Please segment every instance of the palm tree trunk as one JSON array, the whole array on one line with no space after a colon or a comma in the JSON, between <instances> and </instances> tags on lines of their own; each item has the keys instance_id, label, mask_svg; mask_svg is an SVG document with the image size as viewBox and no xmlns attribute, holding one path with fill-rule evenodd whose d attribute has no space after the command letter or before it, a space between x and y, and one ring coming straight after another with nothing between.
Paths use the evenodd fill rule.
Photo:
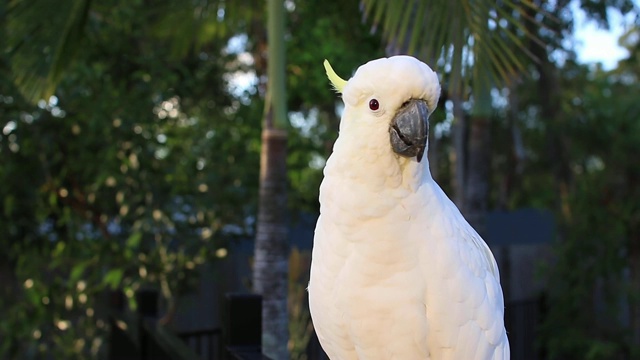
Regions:
<instances>
[{"instance_id":1,"label":"palm tree trunk","mask_svg":"<svg viewBox=\"0 0 640 360\"><path fill-rule=\"evenodd\" d=\"M288 359L288 313L287 309L288 287L288 229L286 217L287 197L287 178L286 165L287 127L285 83L284 32L284 5L282 0L268 0L268 78L265 115L262 136L259 202L254 258L253 281L254 290L263 296L262 321L262 350L265 355L275 360Z\"/></svg>"},{"instance_id":2,"label":"palm tree trunk","mask_svg":"<svg viewBox=\"0 0 640 360\"><path fill-rule=\"evenodd\" d=\"M491 68L490 56L484 56L487 46L484 38L478 37L474 46L479 48L477 52L479 57L475 61L472 77L473 83L473 105L470 118L469 145L466 180L464 194L464 211L467 219L481 236L486 237L486 217L488 208L491 166L491 153L490 149L491 131L491 118L493 113L492 97L491 93L495 79L483 69ZM488 24L488 13L479 15L485 18L481 23Z\"/></svg>"},{"instance_id":3,"label":"palm tree trunk","mask_svg":"<svg viewBox=\"0 0 640 360\"><path fill-rule=\"evenodd\" d=\"M450 96L453 106L453 111L454 121L452 125L453 152L450 157L453 165L452 168L453 191L454 189L453 200L461 212L465 212L466 191L468 155L467 148L467 118L463 107L466 97L466 92L462 79L463 75L464 61L462 51L462 47L465 41L463 33L459 31L462 19L458 17L454 17L450 29L453 45L456 50L453 53L451 60Z\"/></svg>"},{"instance_id":4,"label":"palm tree trunk","mask_svg":"<svg viewBox=\"0 0 640 360\"><path fill-rule=\"evenodd\" d=\"M262 138L261 166L258 219L255 246L253 277L254 292L263 295L262 325L263 331L263 353L274 360L287 359L288 327L287 299L288 293L288 253L289 248L287 240L288 230L285 211L287 203L286 152L287 133L283 130L264 128Z\"/></svg>"},{"instance_id":5,"label":"palm tree trunk","mask_svg":"<svg viewBox=\"0 0 640 360\"><path fill-rule=\"evenodd\" d=\"M640 345L640 301L638 301L640 290L640 238L632 235L629 240L630 242L629 257L628 257L630 273L630 284L631 292L628 298L630 317L631 343L636 346Z\"/></svg>"},{"instance_id":6,"label":"palm tree trunk","mask_svg":"<svg viewBox=\"0 0 640 360\"><path fill-rule=\"evenodd\" d=\"M541 110L541 119L545 120L547 128L546 134L547 138L547 156L556 181L556 187L558 206L564 218L570 221L571 217L571 212L568 198L571 185L573 181L568 156L566 138L561 120L558 116L558 111L561 107L557 100L560 99L557 68L550 62L548 50L545 45L534 41L530 41L529 48L530 53L538 60L534 64L539 75L538 86L539 101ZM560 22L551 22L552 26L548 30L560 33ZM528 16L536 16L535 9L527 9ZM535 24L531 23L529 31L536 31ZM540 6L544 5L545 1L540 1Z\"/></svg>"},{"instance_id":7,"label":"palm tree trunk","mask_svg":"<svg viewBox=\"0 0 640 360\"><path fill-rule=\"evenodd\" d=\"M453 148L450 156L450 160L453 165L451 168L454 193L453 200L460 210L464 213L465 205L466 170L467 156L466 146L467 120L463 106L464 100L460 93L452 93L451 100L453 104L453 109L454 121L452 127Z\"/></svg>"},{"instance_id":8,"label":"palm tree trunk","mask_svg":"<svg viewBox=\"0 0 640 360\"><path fill-rule=\"evenodd\" d=\"M514 188L515 189L524 169L524 163L526 159L526 153L523 142L522 133L518 120L518 115L520 111L518 90L519 76L514 76L509 87L508 108L507 119L509 131L511 139L510 146L510 152L507 161L507 165L506 174L503 178L500 184L500 191L497 208L504 210L509 209L509 202Z\"/></svg>"},{"instance_id":9,"label":"palm tree trunk","mask_svg":"<svg viewBox=\"0 0 640 360\"><path fill-rule=\"evenodd\" d=\"M640 218L637 212L633 212L628 218L627 222L628 230L628 251L629 283L629 292L627 296L627 300L629 305L630 318L631 342L633 346L640 346L640 251ZM626 169L627 194L640 194L640 187L637 185L640 180L640 172L634 167Z\"/></svg>"},{"instance_id":10,"label":"palm tree trunk","mask_svg":"<svg viewBox=\"0 0 640 360\"><path fill-rule=\"evenodd\" d=\"M469 146L466 188L464 194L464 210L467 219L480 235L484 236L486 232L485 218L488 209L489 187L489 177L491 166L490 137L490 119L485 116L473 116L470 122Z\"/></svg>"},{"instance_id":11,"label":"palm tree trunk","mask_svg":"<svg viewBox=\"0 0 640 360\"><path fill-rule=\"evenodd\" d=\"M463 212L469 222L482 237L486 235L485 219L488 208L491 161L490 141L491 137L491 115L493 111L491 92L491 84L489 80L475 85L474 90L474 103L471 113L469 124L469 132L466 173L463 196Z\"/></svg>"}]
</instances>

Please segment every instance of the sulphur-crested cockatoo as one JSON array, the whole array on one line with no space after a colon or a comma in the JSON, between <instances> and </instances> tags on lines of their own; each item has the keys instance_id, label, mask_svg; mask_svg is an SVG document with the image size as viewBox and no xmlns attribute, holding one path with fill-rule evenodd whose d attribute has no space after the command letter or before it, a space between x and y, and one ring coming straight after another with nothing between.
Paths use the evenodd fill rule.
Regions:
<instances>
[{"instance_id":1,"label":"sulphur-crested cockatoo","mask_svg":"<svg viewBox=\"0 0 640 360\"><path fill-rule=\"evenodd\" d=\"M428 118L437 105L440 92L438 77L427 65L410 56L396 56L371 61L359 67L352 78L346 81L337 76L325 60L328 77L342 96L345 106L333 152L326 164L320 194L321 214L316 226L308 291L312 320L322 347L332 360L368 359L400 360L427 359L509 359L510 353L503 320L504 305L496 262L487 245L469 224L431 176L426 153L428 145Z\"/></svg>"}]
</instances>

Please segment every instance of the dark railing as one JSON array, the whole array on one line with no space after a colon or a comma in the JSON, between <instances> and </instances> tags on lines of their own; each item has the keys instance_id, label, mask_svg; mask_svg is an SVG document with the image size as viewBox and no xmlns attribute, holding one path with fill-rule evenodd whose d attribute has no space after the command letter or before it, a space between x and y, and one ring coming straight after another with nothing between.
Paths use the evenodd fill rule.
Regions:
<instances>
[{"instance_id":1,"label":"dark railing","mask_svg":"<svg viewBox=\"0 0 640 360\"><path fill-rule=\"evenodd\" d=\"M176 333L156 324L157 312L157 293L153 291L144 291L137 294L138 309L136 313L125 312L123 293L113 293L110 298L111 308L110 322L111 328L108 355L108 360L211 360L232 359L243 360L270 360L261 353L262 324L262 296L251 294L230 294L226 295L224 318L224 329L217 328Z\"/></svg>"},{"instance_id":2,"label":"dark railing","mask_svg":"<svg viewBox=\"0 0 640 360\"><path fill-rule=\"evenodd\" d=\"M261 353L262 329L262 296L253 294L227 294L225 304L225 317L224 321L225 327L225 335L226 347L228 359L247 360L268 360L268 358Z\"/></svg>"},{"instance_id":3,"label":"dark railing","mask_svg":"<svg viewBox=\"0 0 640 360\"><path fill-rule=\"evenodd\" d=\"M155 324L157 313L157 300L151 292L138 293L138 311L134 314L124 312L124 298L120 295L114 295L111 300L114 312L110 318L111 332L108 359L113 360L189 360L193 359L208 360L234 359L239 360L268 360L261 352L262 299L259 295L247 294L227 294L223 315L223 329L217 328L183 332L175 334L163 327ZM535 347L536 332L544 310L541 300L528 300L506 303L505 322L510 342L512 359L535 360L545 357ZM308 359L327 359L314 336L308 347Z\"/></svg>"},{"instance_id":4,"label":"dark railing","mask_svg":"<svg viewBox=\"0 0 640 360\"><path fill-rule=\"evenodd\" d=\"M137 294L138 309L135 313L127 312L124 305L124 296L118 292L111 294L110 302L111 306L109 320L111 330L108 348L108 360L195 360L201 358L165 327L156 325L157 311L157 293L150 291L143 291Z\"/></svg>"},{"instance_id":5,"label":"dark railing","mask_svg":"<svg viewBox=\"0 0 640 360\"><path fill-rule=\"evenodd\" d=\"M203 360L212 360L221 359L223 352L222 329L218 328L213 328L211 329L206 329L191 331L180 332L176 335Z\"/></svg>"},{"instance_id":6,"label":"dark railing","mask_svg":"<svg viewBox=\"0 0 640 360\"><path fill-rule=\"evenodd\" d=\"M536 348L536 337L539 325L544 315L544 310L543 301L539 299L530 299L532 300L512 301L507 303L505 311L505 325L509 339L511 351L511 358L525 360L534 360L543 359L544 355Z\"/></svg>"}]
</instances>

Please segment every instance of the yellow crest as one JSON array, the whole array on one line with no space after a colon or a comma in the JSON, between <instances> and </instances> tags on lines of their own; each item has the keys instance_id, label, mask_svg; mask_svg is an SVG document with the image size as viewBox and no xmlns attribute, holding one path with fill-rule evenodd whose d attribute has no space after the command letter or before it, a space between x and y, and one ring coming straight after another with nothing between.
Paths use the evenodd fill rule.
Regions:
<instances>
[{"instance_id":1,"label":"yellow crest","mask_svg":"<svg viewBox=\"0 0 640 360\"><path fill-rule=\"evenodd\" d=\"M326 72L327 76L332 84L334 88L337 92L341 93L344 87L347 83L347 81L346 81L337 75L331 66L327 59L324 60L324 65Z\"/></svg>"}]
</instances>

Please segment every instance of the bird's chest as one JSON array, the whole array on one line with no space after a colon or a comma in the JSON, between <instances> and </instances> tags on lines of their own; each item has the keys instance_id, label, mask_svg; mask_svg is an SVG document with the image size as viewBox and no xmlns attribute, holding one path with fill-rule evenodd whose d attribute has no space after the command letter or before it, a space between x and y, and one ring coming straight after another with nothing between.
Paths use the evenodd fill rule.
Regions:
<instances>
[{"instance_id":1,"label":"bird's chest","mask_svg":"<svg viewBox=\"0 0 640 360\"><path fill-rule=\"evenodd\" d=\"M347 323L343 325L356 332L366 332L389 327L404 329L397 331L403 332L410 328L416 317L424 317L424 297L425 285L422 280L420 260L423 250L419 239L411 236L413 225L410 215L400 206L389 208L384 217L365 216L347 212L342 212L333 216L323 213L321 226L331 229L322 240L326 242L321 248L327 262L327 277L323 280L329 282L327 291L332 295L323 299L321 306L330 309L328 316L335 317L329 321L336 323Z\"/></svg>"},{"instance_id":2,"label":"bird's chest","mask_svg":"<svg viewBox=\"0 0 640 360\"><path fill-rule=\"evenodd\" d=\"M426 358L427 351L425 341L428 330L424 300L425 285L422 280L416 256L410 251L396 251L386 247L382 250L376 250L373 244L371 248L354 246L347 256L341 269L331 281L329 296L320 299L315 312L323 314L325 327L319 322L318 330L323 336L330 337L334 334L339 334L349 342L358 344L359 349L368 354L359 354L359 358L380 359L407 359L413 357L401 356L405 352L424 354L419 358Z\"/></svg>"},{"instance_id":3,"label":"bird's chest","mask_svg":"<svg viewBox=\"0 0 640 360\"><path fill-rule=\"evenodd\" d=\"M392 286L403 287L411 277L409 272L419 270L419 260L424 244L421 237L416 235L422 233L422 225L416 216L417 200L402 187L388 188L384 191L378 193L374 187L358 187L356 182L336 181L326 177L321 188L321 219L318 225L324 235L316 238L322 242L324 256L333 260L333 280L337 286L343 286L345 299L356 295L350 293L352 287L374 291L386 291Z\"/></svg>"},{"instance_id":4,"label":"bird's chest","mask_svg":"<svg viewBox=\"0 0 640 360\"><path fill-rule=\"evenodd\" d=\"M347 178L334 178L327 176L322 183L320 190L320 211L327 220L339 227L343 235L350 236L355 232L362 232L369 235L374 227L383 228L386 232L380 236L387 238L387 231L397 231L405 226L405 222L411 218L410 204L411 198L411 191L401 186L388 186L383 178L376 178L365 184L358 178L351 179Z\"/></svg>"},{"instance_id":5,"label":"bird's chest","mask_svg":"<svg viewBox=\"0 0 640 360\"><path fill-rule=\"evenodd\" d=\"M424 344L426 329L424 297L426 285L422 279L420 259L424 251L423 237L415 235L424 233L424 225L415 217L420 197L400 183L393 187L391 183L369 181L366 185L346 178L334 179L327 175L321 187L321 216L316 231L310 288L310 304L318 334L326 341L337 336L336 342L346 339L368 344L367 348L399 354L400 349L410 349L416 344ZM384 339L392 333L395 339L405 339L392 346ZM371 358L399 358L395 356L379 355ZM421 348L415 351L422 353L427 350Z\"/></svg>"}]
</instances>

